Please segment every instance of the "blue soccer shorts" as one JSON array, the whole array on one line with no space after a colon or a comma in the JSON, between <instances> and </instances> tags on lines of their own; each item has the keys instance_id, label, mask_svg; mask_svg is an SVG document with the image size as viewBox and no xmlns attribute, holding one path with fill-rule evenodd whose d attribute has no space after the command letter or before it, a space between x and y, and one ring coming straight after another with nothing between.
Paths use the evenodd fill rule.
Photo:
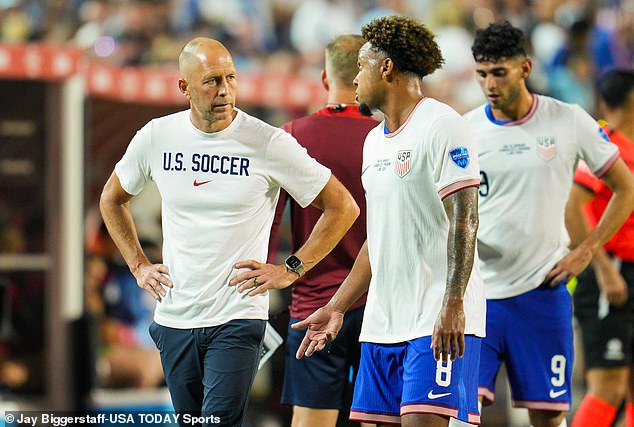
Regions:
<instances>
[{"instance_id":1,"label":"blue soccer shorts","mask_svg":"<svg viewBox=\"0 0 634 427\"><path fill-rule=\"evenodd\" d=\"M482 344L479 386L479 394L484 398L483 402L486 406L494 401L495 381L501 362L505 363L511 389L513 407L562 412L570 410L572 395L571 380L573 360L572 304L570 295L565 285L559 284L554 287L543 285L536 289L514 297L496 300L487 300L487 332Z\"/></svg>"},{"instance_id":2,"label":"blue soccer shorts","mask_svg":"<svg viewBox=\"0 0 634 427\"><path fill-rule=\"evenodd\" d=\"M350 419L357 421L382 424L400 424L402 415L417 413L427 413L440 415L479 425L480 419L478 404L477 386L481 339L469 335L465 337L466 347L464 356L453 361L437 362L430 347L432 337L428 336L401 343L389 344L362 343L360 368L356 381Z\"/></svg>"}]
</instances>

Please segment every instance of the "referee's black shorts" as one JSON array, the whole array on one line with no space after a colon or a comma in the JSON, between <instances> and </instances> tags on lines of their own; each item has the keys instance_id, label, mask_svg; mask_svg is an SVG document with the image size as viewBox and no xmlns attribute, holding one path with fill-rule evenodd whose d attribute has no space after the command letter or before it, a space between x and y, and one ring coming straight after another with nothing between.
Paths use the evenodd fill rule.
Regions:
<instances>
[{"instance_id":1,"label":"referee's black shorts","mask_svg":"<svg viewBox=\"0 0 634 427\"><path fill-rule=\"evenodd\" d=\"M574 302L574 312L581 328L586 369L599 368L624 367L629 366L632 362L634 338L634 263L617 261L617 268L628 285L628 300L623 306L612 306L601 295L594 270L591 266L578 276L578 284L573 296Z\"/></svg>"}]
</instances>

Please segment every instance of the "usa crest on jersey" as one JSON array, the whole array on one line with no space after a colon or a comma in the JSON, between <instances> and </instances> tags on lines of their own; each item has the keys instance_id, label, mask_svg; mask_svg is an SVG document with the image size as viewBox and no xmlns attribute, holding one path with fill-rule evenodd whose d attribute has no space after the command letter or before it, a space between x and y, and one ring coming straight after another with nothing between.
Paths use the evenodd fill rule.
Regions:
<instances>
[{"instance_id":1,"label":"usa crest on jersey","mask_svg":"<svg viewBox=\"0 0 634 427\"><path fill-rule=\"evenodd\" d=\"M395 164L395 171L397 175L401 178L405 176L409 172L411 168L411 162L412 150L402 150L397 153L397 158Z\"/></svg>"},{"instance_id":2,"label":"usa crest on jersey","mask_svg":"<svg viewBox=\"0 0 634 427\"><path fill-rule=\"evenodd\" d=\"M551 136L541 136L537 137L536 144L536 151L539 157L540 157L544 160L548 161L554 158L556 154L555 137Z\"/></svg>"}]
</instances>

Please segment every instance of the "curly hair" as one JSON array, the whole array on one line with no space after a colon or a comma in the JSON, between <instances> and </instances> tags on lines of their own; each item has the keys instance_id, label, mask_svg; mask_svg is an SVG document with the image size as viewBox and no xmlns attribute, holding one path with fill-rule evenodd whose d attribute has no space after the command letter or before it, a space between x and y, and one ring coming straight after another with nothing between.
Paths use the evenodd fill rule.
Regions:
<instances>
[{"instance_id":1,"label":"curly hair","mask_svg":"<svg viewBox=\"0 0 634 427\"><path fill-rule=\"evenodd\" d=\"M444 62L440 48L434 39L435 35L422 24L410 18L402 16L390 16L375 19L362 27L362 37L375 48L383 52L394 61L396 68L402 72L410 72L422 77L431 74L440 67Z\"/></svg>"},{"instance_id":2,"label":"curly hair","mask_svg":"<svg viewBox=\"0 0 634 427\"><path fill-rule=\"evenodd\" d=\"M613 108L622 108L628 101L628 99L634 90L634 69L615 69L606 73L601 79L598 86L598 90L601 97L607 105Z\"/></svg>"},{"instance_id":3,"label":"curly hair","mask_svg":"<svg viewBox=\"0 0 634 427\"><path fill-rule=\"evenodd\" d=\"M475 37L474 42L471 48L473 56L476 62L480 62L489 61L494 62L503 58L512 58L520 56L526 56L526 52L524 48L525 42L525 38L523 32L519 29L514 27L507 21L500 23L492 23L486 29L477 31Z\"/></svg>"}]
</instances>

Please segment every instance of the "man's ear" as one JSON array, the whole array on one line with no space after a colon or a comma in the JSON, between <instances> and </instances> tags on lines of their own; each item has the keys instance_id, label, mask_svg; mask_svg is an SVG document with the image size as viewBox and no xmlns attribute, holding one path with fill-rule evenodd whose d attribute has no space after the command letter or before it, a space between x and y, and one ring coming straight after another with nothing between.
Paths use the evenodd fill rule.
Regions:
<instances>
[{"instance_id":1,"label":"man's ear","mask_svg":"<svg viewBox=\"0 0 634 427\"><path fill-rule=\"evenodd\" d=\"M532 68L532 61L530 58L526 58L522 63L521 65L522 73L522 78L527 79L530 75Z\"/></svg>"},{"instance_id":2,"label":"man's ear","mask_svg":"<svg viewBox=\"0 0 634 427\"><path fill-rule=\"evenodd\" d=\"M187 81L183 79L179 79L178 81L178 85L180 92L184 94L185 96L189 97L189 94L188 85Z\"/></svg>"},{"instance_id":3,"label":"man's ear","mask_svg":"<svg viewBox=\"0 0 634 427\"><path fill-rule=\"evenodd\" d=\"M325 67L321 72L321 80L322 84L326 91L329 91L329 85L328 78Z\"/></svg>"},{"instance_id":4,"label":"man's ear","mask_svg":"<svg viewBox=\"0 0 634 427\"><path fill-rule=\"evenodd\" d=\"M382 77L386 79L390 79L393 77L394 67L395 64L391 58L387 57L382 61L381 66L381 73Z\"/></svg>"}]
</instances>

